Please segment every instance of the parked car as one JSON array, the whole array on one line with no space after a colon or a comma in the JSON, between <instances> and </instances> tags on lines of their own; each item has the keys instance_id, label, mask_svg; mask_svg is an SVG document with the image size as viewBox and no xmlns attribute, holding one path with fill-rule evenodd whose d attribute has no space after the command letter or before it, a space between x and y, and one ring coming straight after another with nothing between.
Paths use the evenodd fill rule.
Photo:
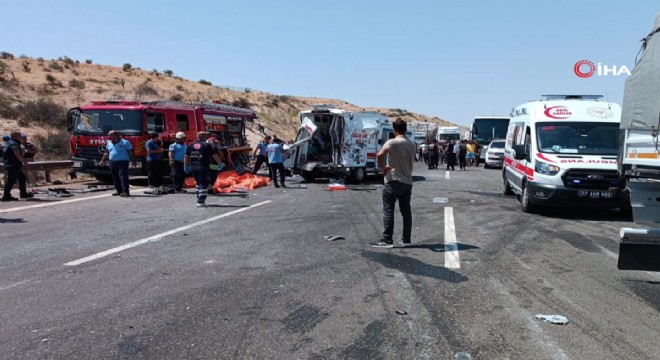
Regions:
<instances>
[{"instance_id":1,"label":"parked car","mask_svg":"<svg viewBox=\"0 0 660 360\"><path fill-rule=\"evenodd\" d=\"M497 167L501 168L503 165L503 159L505 144L505 140L493 140L488 146L486 151L485 158L485 168L493 167Z\"/></svg>"}]
</instances>

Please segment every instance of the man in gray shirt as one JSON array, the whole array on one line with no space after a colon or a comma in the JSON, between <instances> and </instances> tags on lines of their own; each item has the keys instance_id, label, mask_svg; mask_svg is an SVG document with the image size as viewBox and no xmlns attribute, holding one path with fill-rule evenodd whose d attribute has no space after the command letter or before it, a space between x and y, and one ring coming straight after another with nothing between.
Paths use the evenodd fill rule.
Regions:
<instances>
[{"instance_id":1,"label":"man in gray shirt","mask_svg":"<svg viewBox=\"0 0 660 360\"><path fill-rule=\"evenodd\" d=\"M369 245L373 247L384 248L393 248L394 210L396 201L399 200L399 207L403 220L403 232L401 240L404 247L411 244L412 217L410 204L412 189L412 172L416 146L414 142L407 139L405 135L407 128L407 123L399 118L392 124L396 137L387 141L377 155L378 167L383 170L385 184L382 192L384 230L382 239ZM385 155L388 155L388 165L385 164Z\"/></svg>"}]
</instances>

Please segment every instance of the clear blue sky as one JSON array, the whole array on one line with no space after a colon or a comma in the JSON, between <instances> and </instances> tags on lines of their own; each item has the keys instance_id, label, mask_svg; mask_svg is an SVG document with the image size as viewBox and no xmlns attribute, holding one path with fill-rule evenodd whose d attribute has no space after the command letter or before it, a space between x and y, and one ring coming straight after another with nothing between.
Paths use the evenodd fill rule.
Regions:
<instances>
[{"instance_id":1,"label":"clear blue sky","mask_svg":"<svg viewBox=\"0 0 660 360\"><path fill-rule=\"evenodd\" d=\"M144 69L173 70L175 74L191 80L207 79L215 84L254 88L277 94L337 98L362 106L400 108L442 118L466 126L475 115L507 115L515 105L547 93L571 93L608 94L610 101L622 102L625 77L602 76L580 79L573 73L573 65L581 58L608 65L624 65L632 70L640 39L649 32L660 7L658 0L615 1L611 0L554 1L418 0L399 1L375 0L343 0L325 1L301 0L171 1L20 0L7 1L1 6L3 35L0 39L0 50L32 57L56 58L65 55L77 60L92 59L96 63L120 66L127 62Z\"/></svg>"}]
</instances>

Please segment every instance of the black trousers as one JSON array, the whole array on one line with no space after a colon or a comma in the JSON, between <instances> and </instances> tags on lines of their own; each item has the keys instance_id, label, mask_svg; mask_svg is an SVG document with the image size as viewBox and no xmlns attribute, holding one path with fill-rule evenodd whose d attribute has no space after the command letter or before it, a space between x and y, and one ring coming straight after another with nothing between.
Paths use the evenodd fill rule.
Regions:
<instances>
[{"instance_id":1,"label":"black trousers","mask_svg":"<svg viewBox=\"0 0 660 360\"><path fill-rule=\"evenodd\" d=\"M185 176L184 167L184 163L181 161L175 161L173 165L170 168L171 172L171 176L174 188L177 190L181 190L183 188L183 184Z\"/></svg>"},{"instance_id":2,"label":"black trousers","mask_svg":"<svg viewBox=\"0 0 660 360\"><path fill-rule=\"evenodd\" d=\"M399 205L399 209L403 219L403 229L401 241L405 243L411 242L412 216L410 203L412 191L412 185L403 183L396 181L389 181L384 187L382 192L383 206L383 219L384 225L383 240L387 242L393 242L394 214L395 205L398 199Z\"/></svg>"},{"instance_id":3,"label":"black trousers","mask_svg":"<svg viewBox=\"0 0 660 360\"><path fill-rule=\"evenodd\" d=\"M278 184L277 179L277 173L279 170L279 175L281 183L283 186L285 183L285 169L283 163L273 163L269 164L271 171L271 178L276 186Z\"/></svg>"},{"instance_id":4,"label":"black trousers","mask_svg":"<svg viewBox=\"0 0 660 360\"><path fill-rule=\"evenodd\" d=\"M454 171L456 169L454 169L456 161L456 154L452 153L448 153L447 156L447 165L446 169Z\"/></svg>"},{"instance_id":5,"label":"black trousers","mask_svg":"<svg viewBox=\"0 0 660 360\"><path fill-rule=\"evenodd\" d=\"M267 168L268 168L269 174L269 178L272 178L272 171L269 165L268 158L267 156L259 155L258 155L255 166L253 172L256 175L261 166L265 163Z\"/></svg>"},{"instance_id":6,"label":"black trousers","mask_svg":"<svg viewBox=\"0 0 660 360\"><path fill-rule=\"evenodd\" d=\"M163 162L160 160L147 161L148 167L148 185L151 187L158 187L162 185L162 179L164 174L163 167Z\"/></svg>"},{"instance_id":7,"label":"black trousers","mask_svg":"<svg viewBox=\"0 0 660 360\"><path fill-rule=\"evenodd\" d=\"M6 169L7 175L7 182L5 183L4 190L3 198L7 199L11 197L11 190L18 180L20 195L26 195L27 193L26 185L27 180L25 175L22 170L22 166L12 166Z\"/></svg>"}]
</instances>

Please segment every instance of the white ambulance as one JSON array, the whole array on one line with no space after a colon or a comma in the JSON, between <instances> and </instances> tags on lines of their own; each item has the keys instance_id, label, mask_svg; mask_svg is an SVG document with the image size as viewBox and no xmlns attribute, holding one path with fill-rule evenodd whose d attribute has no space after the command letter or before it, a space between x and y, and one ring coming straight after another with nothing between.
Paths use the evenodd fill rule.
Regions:
<instances>
[{"instance_id":1,"label":"white ambulance","mask_svg":"<svg viewBox=\"0 0 660 360\"><path fill-rule=\"evenodd\" d=\"M286 152L284 166L294 172L299 173L308 181L312 181L317 178L337 177L346 178L357 183L362 182L367 175L380 173L376 159L377 154L383 145L393 134L392 122L385 116L376 112L352 112L337 108L331 105L316 105L313 109L300 112L299 116L301 123L295 142Z\"/></svg>"},{"instance_id":2,"label":"white ambulance","mask_svg":"<svg viewBox=\"0 0 660 360\"><path fill-rule=\"evenodd\" d=\"M619 129L621 109L618 104L600 100L603 96L593 95L543 95L544 99L525 103L516 107L512 111L506 139L503 163L503 194L508 195L516 194L520 197L522 212L534 212L541 206L586 206L610 208L619 208L623 212L631 211L629 196L623 191L625 184L617 173L617 156L619 148Z\"/></svg>"}]
</instances>

